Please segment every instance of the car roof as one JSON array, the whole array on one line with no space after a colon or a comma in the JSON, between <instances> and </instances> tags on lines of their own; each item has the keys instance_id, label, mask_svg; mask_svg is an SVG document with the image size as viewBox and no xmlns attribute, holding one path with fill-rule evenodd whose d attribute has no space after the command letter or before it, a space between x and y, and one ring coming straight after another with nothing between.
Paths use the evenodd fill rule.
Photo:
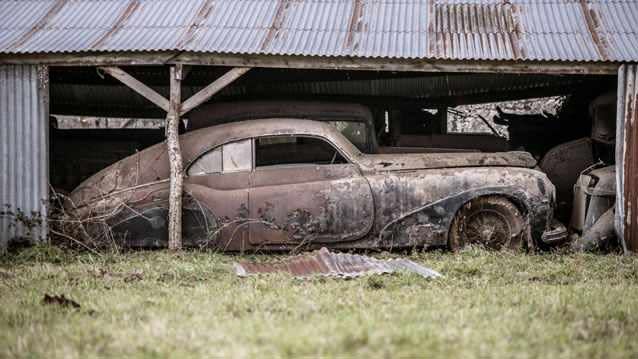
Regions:
<instances>
[{"instance_id":1,"label":"car roof","mask_svg":"<svg viewBox=\"0 0 638 359\"><path fill-rule=\"evenodd\" d=\"M373 125L372 114L368 108L359 104L316 101L301 101L293 100L287 101L246 101L211 103L200 106L187 114L189 130L194 130L218 124L261 118L282 118L311 119L322 121L331 120L351 120L365 123L369 125Z\"/></svg>"},{"instance_id":2,"label":"car roof","mask_svg":"<svg viewBox=\"0 0 638 359\"><path fill-rule=\"evenodd\" d=\"M260 119L235 122L218 125L192 131L180 136L186 159L197 157L202 153L225 143L253 137L285 135L299 135L325 137L329 139L338 147L352 154L359 152L341 133L328 123L311 120L280 118L271 119Z\"/></svg>"}]
</instances>

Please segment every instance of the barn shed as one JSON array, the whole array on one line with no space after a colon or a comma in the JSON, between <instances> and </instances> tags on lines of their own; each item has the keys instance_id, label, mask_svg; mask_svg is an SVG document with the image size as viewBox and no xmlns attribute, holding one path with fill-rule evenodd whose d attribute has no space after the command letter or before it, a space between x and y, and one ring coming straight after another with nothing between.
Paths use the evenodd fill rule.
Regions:
<instances>
[{"instance_id":1,"label":"barn shed","mask_svg":"<svg viewBox=\"0 0 638 359\"><path fill-rule=\"evenodd\" d=\"M4 211L45 218L50 185L51 145L50 114L88 116L178 118L208 102L271 99L290 99L358 102L380 111L406 107L436 107L565 94L611 87L616 91L616 180L617 184L616 231L627 251L638 251L638 181L638 163L636 158L638 102L638 0L183 0L0 0L0 202ZM43 238L48 232L42 221L16 223L4 215L0 219L0 248L13 237ZM85 151L109 151L108 146L92 148L89 141Z\"/></svg>"}]
</instances>

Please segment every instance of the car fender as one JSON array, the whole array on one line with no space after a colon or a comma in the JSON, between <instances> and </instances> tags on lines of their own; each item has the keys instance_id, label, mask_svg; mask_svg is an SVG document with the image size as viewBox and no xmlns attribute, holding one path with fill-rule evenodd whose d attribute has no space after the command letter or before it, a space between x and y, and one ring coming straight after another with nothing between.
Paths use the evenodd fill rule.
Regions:
<instances>
[{"instance_id":1,"label":"car fender","mask_svg":"<svg viewBox=\"0 0 638 359\"><path fill-rule=\"evenodd\" d=\"M512 201L526 217L527 224L534 225L540 221L532 219L537 215L551 210L551 203L539 203L538 199L532 198L529 193L515 186L495 186L469 189L429 203L403 214L387 223L378 234L377 242L381 246L391 247L395 246L400 247L423 246L435 247L447 245L447 237L451 223L459 209L465 204L476 198L491 195L497 195L505 197ZM545 223L546 217L539 222Z\"/></svg>"}]
</instances>

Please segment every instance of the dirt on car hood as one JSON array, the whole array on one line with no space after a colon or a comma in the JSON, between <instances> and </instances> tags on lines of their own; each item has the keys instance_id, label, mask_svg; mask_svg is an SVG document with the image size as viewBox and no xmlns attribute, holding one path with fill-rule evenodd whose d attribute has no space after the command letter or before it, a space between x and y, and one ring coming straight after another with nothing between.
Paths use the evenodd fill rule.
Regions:
<instances>
[{"instance_id":1,"label":"dirt on car hood","mask_svg":"<svg viewBox=\"0 0 638 359\"><path fill-rule=\"evenodd\" d=\"M529 152L514 151L510 152L488 153L473 152L471 153L436 153L420 154L416 153L404 154L362 154L360 160L361 164L371 170L385 171L447 168L470 167L514 167L533 168L538 164L535 159Z\"/></svg>"}]
</instances>

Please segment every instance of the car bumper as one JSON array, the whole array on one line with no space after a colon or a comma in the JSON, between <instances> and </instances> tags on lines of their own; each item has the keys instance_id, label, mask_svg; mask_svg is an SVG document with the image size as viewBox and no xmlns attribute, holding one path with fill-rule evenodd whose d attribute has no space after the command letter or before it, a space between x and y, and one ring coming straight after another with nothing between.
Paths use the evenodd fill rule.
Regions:
<instances>
[{"instance_id":1,"label":"car bumper","mask_svg":"<svg viewBox=\"0 0 638 359\"><path fill-rule=\"evenodd\" d=\"M563 242L567 239L568 235L568 231L566 227L561 223L554 219L551 224L550 228L546 229L542 234L541 239L543 243L550 245L558 244Z\"/></svg>"}]
</instances>

